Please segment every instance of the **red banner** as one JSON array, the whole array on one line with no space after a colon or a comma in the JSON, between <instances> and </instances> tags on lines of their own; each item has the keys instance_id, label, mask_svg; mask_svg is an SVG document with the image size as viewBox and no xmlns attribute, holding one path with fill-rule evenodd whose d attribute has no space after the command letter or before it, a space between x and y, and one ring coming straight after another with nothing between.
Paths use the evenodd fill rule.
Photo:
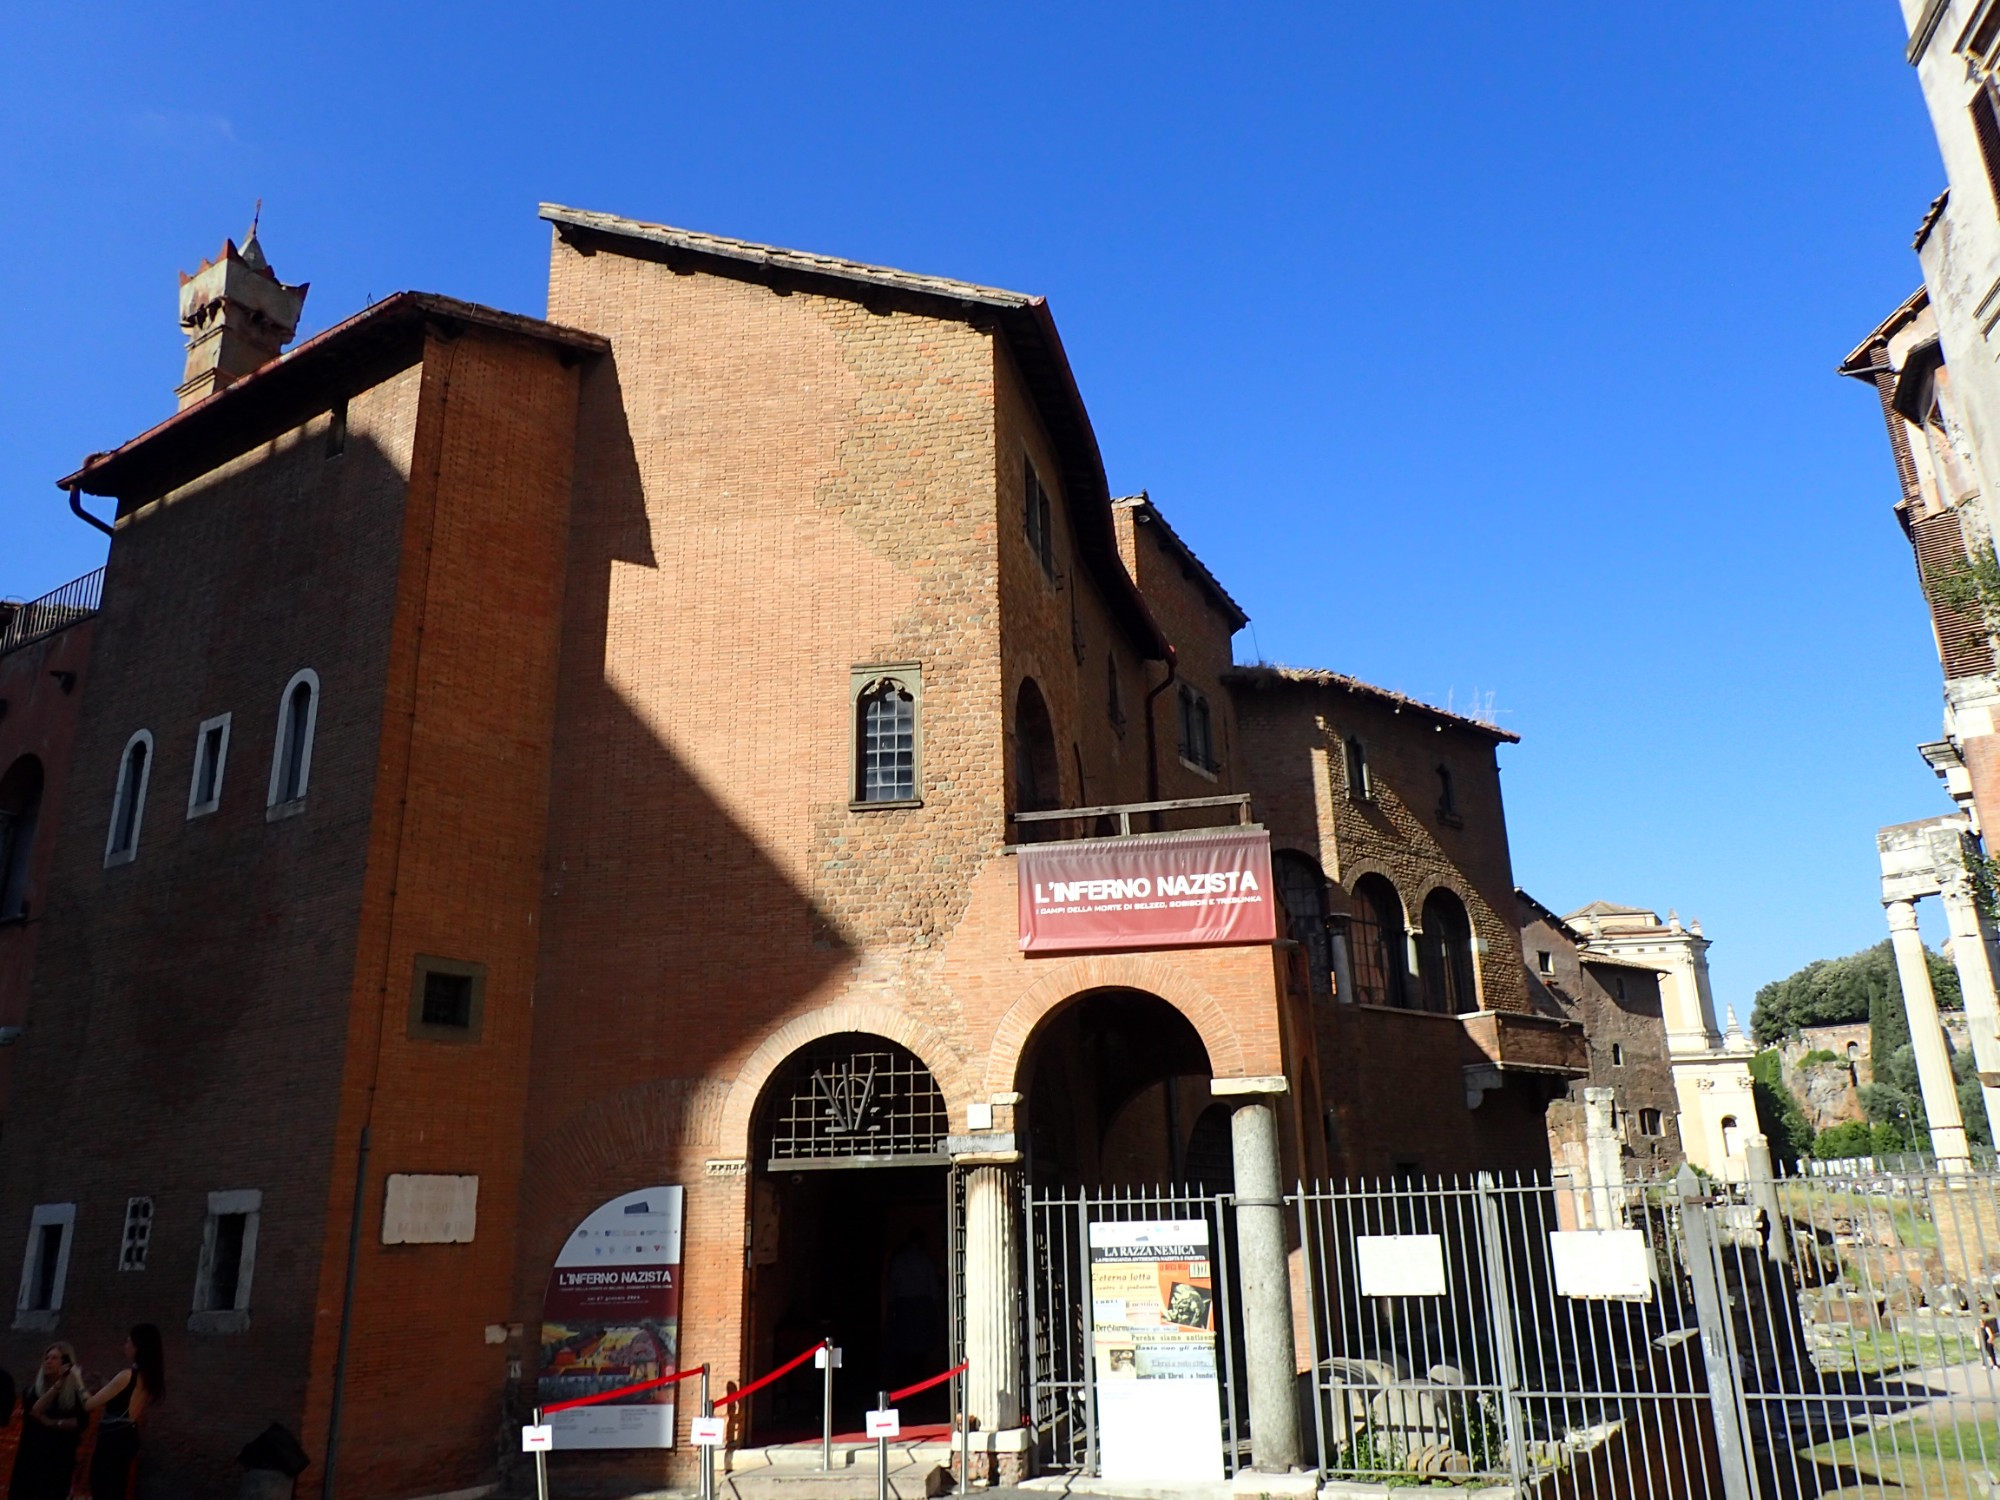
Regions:
<instances>
[{"instance_id":1,"label":"red banner","mask_svg":"<svg viewBox=\"0 0 2000 1500\"><path fill-rule=\"evenodd\" d=\"M1276 902L1273 894L1269 837L1264 831L1233 830L1133 837L1049 846L1021 846L1018 855L1020 948L1030 953L1273 942L1276 934Z\"/></svg>"}]
</instances>

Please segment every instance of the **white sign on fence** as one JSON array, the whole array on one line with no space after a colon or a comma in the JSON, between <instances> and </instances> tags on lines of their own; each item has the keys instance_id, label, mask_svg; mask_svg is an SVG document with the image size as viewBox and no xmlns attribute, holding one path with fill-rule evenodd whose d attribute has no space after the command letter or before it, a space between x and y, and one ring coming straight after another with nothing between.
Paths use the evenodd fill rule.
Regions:
<instances>
[{"instance_id":1,"label":"white sign on fence","mask_svg":"<svg viewBox=\"0 0 2000 1500\"><path fill-rule=\"evenodd\" d=\"M725 1442L726 1418L718 1416L692 1418L690 1424L690 1441L696 1446L722 1446Z\"/></svg>"},{"instance_id":2,"label":"white sign on fence","mask_svg":"<svg viewBox=\"0 0 2000 1500\"><path fill-rule=\"evenodd\" d=\"M890 1408L867 1411L866 1416L866 1436L870 1438L896 1438L900 1436L899 1409Z\"/></svg>"},{"instance_id":3,"label":"white sign on fence","mask_svg":"<svg viewBox=\"0 0 2000 1500\"><path fill-rule=\"evenodd\" d=\"M544 1452L553 1450L553 1427L549 1425L529 1425L522 1428L522 1452Z\"/></svg>"},{"instance_id":4,"label":"white sign on fence","mask_svg":"<svg viewBox=\"0 0 2000 1500\"><path fill-rule=\"evenodd\" d=\"M1359 1236L1355 1242L1362 1294L1377 1297L1439 1296L1448 1292L1442 1240L1439 1235L1390 1235L1386 1236Z\"/></svg>"},{"instance_id":5,"label":"white sign on fence","mask_svg":"<svg viewBox=\"0 0 2000 1500\"><path fill-rule=\"evenodd\" d=\"M830 1354L832 1367L843 1368L842 1350L838 1347L830 1348L822 1346L815 1350L814 1368L822 1370L827 1368Z\"/></svg>"},{"instance_id":6,"label":"white sign on fence","mask_svg":"<svg viewBox=\"0 0 2000 1500\"><path fill-rule=\"evenodd\" d=\"M1574 1230L1550 1232L1551 1261L1557 1293L1570 1298L1650 1301L1653 1287L1653 1255L1643 1230Z\"/></svg>"}]
</instances>

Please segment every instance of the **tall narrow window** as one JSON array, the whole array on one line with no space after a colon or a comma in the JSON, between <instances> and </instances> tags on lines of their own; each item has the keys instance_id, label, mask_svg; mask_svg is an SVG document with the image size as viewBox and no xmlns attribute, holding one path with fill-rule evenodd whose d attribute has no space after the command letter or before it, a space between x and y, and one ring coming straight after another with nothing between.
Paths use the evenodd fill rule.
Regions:
<instances>
[{"instance_id":1,"label":"tall narrow window","mask_svg":"<svg viewBox=\"0 0 2000 1500\"><path fill-rule=\"evenodd\" d=\"M875 806L904 806L917 803L922 797L921 750L921 668L913 662L851 669L850 700L853 731L851 805L857 809Z\"/></svg>"},{"instance_id":2,"label":"tall narrow window","mask_svg":"<svg viewBox=\"0 0 2000 1500\"><path fill-rule=\"evenodd\" d=\"M915 714L913 697L892 679L882 683L863 698L861 714L861 773L860 801L875 802L914 800L915 796Z\"/></svg>"},{"instance_id":3,"label":"tall narrow window","mask_svg":"<svg viewBox=\"0 0 2000 1500\"><path fill-rule=\"evenodd\" d=\"M128 862L136 856L142 825L144 807L151 766L152 735L142 729L132 736L121 759L105 856L106 865Z\"/></svg>"},{"instance_id":4,"label":"tall narrow window","mask_svg":"<svg viewBox=\"0 0 2000 1500\"><path fill-rule=\"evenodd\" d=\"M203 721L197 732L193 773L190 787L187 816L192 818L215 811L219 805L229 739L231 715L224 714Z\"/></svg>"},{"instance_id":5,"label":"tall narrow window","mask_svg":"<svg viewBox=\"0 0 2000 1500\"><path fill-rule=\"evenodd\" d=\"M1307 956L1311 994L1330 997L1333 990L1333 964L1325 895L1325 879L1317 862L1296 851L1279 851L1273 856L1274 876L1287 913L1289 935L1302 946Z\"/></svg>"},{"instance_id":6,"label":"tall narrow window","mask_svg":"<svg viewBox=\"0 0 2000 1500\"><path fill-rule=\"evenodd\" d=\"M63 1304L75 1214L75 1203L41 1204L33 1207L13 1327L17 1329L46 1330L54 1327Z\"/></svg>"},{"instance_id":7,"label":"tall narrow window","mask_svg":"<svg viewBox=\"0 0 2000 1500\"><path fill-rule=\"evenodd\" d=\"M1363 1004L1400 1007L1406 1005L1407 934L1401 901L1393 886L1382 876L1369 874L1355 884L1350 922L1351 956L1358 1002Z\"/></svg>"},{"instance_id":8,"label":"tall narrow window","mask_svg":"<svg viewBox=\"0 0 2000 1500\"><path fill-rule=\"evenodd\" d=\"M261 1207L260 1189L210 1193L198 1269L193 1311L189 1321L190 1331L201 1333L237 1333L247 1328Z\"/></svg>"},{"instance_id":9,"label":"tall narrow window","mask_svg":"<svg viewBox=\"0 0 2000 1500\"><path fill-rule=\"evenodd\" d=\"M310 668L294 674L281 697L279 719L267 805L273 813L290 812L303 802L309 785L320 681Z\"/></svg>"},{"instance_id":10,"label":"tall narrow window","mask_svg":"<svg viewBox=\"0 0 2000 1500\"><path fill-rule=\"evenodd\" d=\"M1427 897L1422 908L1422 963L1426 1009L1446 1014L1465 1014L1478 1008L1472 949L1472 929L1464 906L1456 895L1440 887Z\"/></svg>"},{"instance_id":11,"label":"tall narrow window","mask_svg":"<svg viewBox=\"0 0 2000 1500\"><path fill-rule=\"evenodd\" d=\"M1971 118L1986 174L1996 205L2000 205L2000 114L1997 114L1992 85L1982 83L1975 92L1970 107Z\"/></svg>"},{"instance_id":12,"label":"tall narrow window","mask_svg":"<svg viewBox=\"0 0 2000 1500\"><path fill-rule=\"evenodd\" d=\"M1372 786L1365 749L1358 737L1350 736L1345 740L1344 753L1348 797L1353 800L1365 801L1372 797Z\"/></svg>"},{"instance_id":13,"label":"tall narrow window","mask_svg":"<svg viewBox=\"0 0 2000 1500\"><path fill-rule=\"evenodd\" d=\"M0 780L0 921L29 915L28 875L38 827L44 780L41 760L32 754L18 757Z\"/></svg>"},{"instance_id":14,"label":"tall narrow window","mask_svg":"<svg viewBox=\"0 0 2000 1500\"><path fill-rule=\"evenodd\" d=\"M1060 774L1053 725L1043 696L1033 679L1024 679L1017 692L1014 728L1014 753L1015 811L1022 812L1053 810L1061 805ZM1026 842L1050 839L1061 836L1062 820L1039 820L1018 825L1018 840Z\"/></svg>"},{"instance_id":15,"label":"tall narrow window","mask_svg":"<svg viewBox=\"0 0 2000 1500\"><path fill-rule=\"evenodd\" d=\"M1622 1043L1613 1042L1611 1050L1612 1056L1612 1063L1614 1067L1623 1067L1625 1061Z\"/></svg>"},{"instance_id":16,"label":"tall narrow window","mask_svg":"<svg viewBox=\"0 0 2000 1500\"><path fill-rule=\"evenodd\" d=\"M1435 768L1440 788L1437 810L1441 818L1445 820L1457 819L1458 811L1455 795L1454 779L1449 768L1441 764Z\"/></svg>"},{"instance_id":17,"label":"tall narrow window","mask_svg":"<svg viewBox=\"0 0 2000 1500\"><path fill-rule=\"evenodd\" d=\"M1214 752L1210 705L1204 694L1184 682L1179 688L1180 724L1179 756L1187 763L1211 772L1219 768Z\"/></svg>"},{"instance_id":18,"label":"tall narrow window","mask_svg":"<svg viewBox=\"0 0 2000 1500\"><path fill-rule=\"evenodd\" d=\"M1126 717L1122 702L1120 675L1115 654L1107 653L1107 710L1109 719L1114 726L1122 731L1126 723Z\"/></svg>"},{"instance_id":19,"label":"tall narrow window","mask_svg":"<svg viewBox=\"0 0 2000 1500\"><path fill-rule=\"evenodd\" d=\"M1024 458L1024 491L1025 531L1030 550L1036 557L1045 573L1053 578L1055 570L1053 545L1052 502L1031 461Z\"/></svg>"}]
</instances>

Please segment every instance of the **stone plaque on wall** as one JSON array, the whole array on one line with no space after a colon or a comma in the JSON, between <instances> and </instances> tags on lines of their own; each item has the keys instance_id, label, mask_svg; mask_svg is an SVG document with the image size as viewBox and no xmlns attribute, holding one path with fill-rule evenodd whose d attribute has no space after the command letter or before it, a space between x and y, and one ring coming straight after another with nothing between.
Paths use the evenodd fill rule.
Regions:
<instances>
[{"instance_id":1,"label":"stone plaque on wall","mask_svg":"<svg viewBox=\"0 0 2000 1500\"><path fill-rule=\"evenodd\" d=\"M382 1232L383 1244L470 1243L475 1238L478 1179L477 1175L392 1174L388 1178Z\"/></svg>"}]
</instances>

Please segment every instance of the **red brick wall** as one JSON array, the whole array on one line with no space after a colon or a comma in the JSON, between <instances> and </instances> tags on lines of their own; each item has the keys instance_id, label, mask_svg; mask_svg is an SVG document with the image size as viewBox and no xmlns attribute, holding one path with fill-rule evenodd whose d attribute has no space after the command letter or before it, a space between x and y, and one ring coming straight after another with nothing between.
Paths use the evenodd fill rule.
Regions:
<instances>
[{"instance_id":1,"label":"red brick wall","mask_svg":"<svg viewBox=\"0 0 2000 1500\"><path fill-rule=\"evenodd\" d=\"M353 978L407 472L415 430L418 378L413 371L353 398L345 453L327 457L324 416L152 503L124 511L112 546L57 848L0 1180L0 1275L18 1275L32 1204L75 1201L75 1235L59 1336L77 1343L87 1371L100 1375L116 1361L124 1328L142 1319L162 1326L172 1387L148 1437L157 1460L198 1491L233 1486L233 1451L275 1417L299 1428L314 1337L332 1134ZM264 1194L247 1333L198 1336L187 1331L209 1191L252 1188ZM305 813L267 823L266 796L281 693L294 671L311 665L323 683ZM126 740L142 726L154 734L153 767L136 860L103 867L112 791ZM220 810L192 821L185 817L198 722L226 710L234 715ZM150 1264L139 1274L116 1270L125 1199L134 1194L155 1199ZM12 1332L0 1346L7 1368L28 1369L48 1335Z\"/></svg>"},{"instance_id":2,"label":"red brick wall","mask_svg":"<svg viewBox=\"0 0 2000 1500\"><path fill-rule=\"evenodd\" d=\"M5 777L24 757L35 757L42 769L43 787L27 872L23 917L0 923L0 1026L19 1027L25 1024L36 946L44 925L46 905L71 763L72 747L89 672L89 660L96 627L94 621L86 621L0 656L0 703L7 705L0 719L0 777ZM0 1122L7 1117L18 1048L0 1048Z\"/></svg>"}]
</instances>

